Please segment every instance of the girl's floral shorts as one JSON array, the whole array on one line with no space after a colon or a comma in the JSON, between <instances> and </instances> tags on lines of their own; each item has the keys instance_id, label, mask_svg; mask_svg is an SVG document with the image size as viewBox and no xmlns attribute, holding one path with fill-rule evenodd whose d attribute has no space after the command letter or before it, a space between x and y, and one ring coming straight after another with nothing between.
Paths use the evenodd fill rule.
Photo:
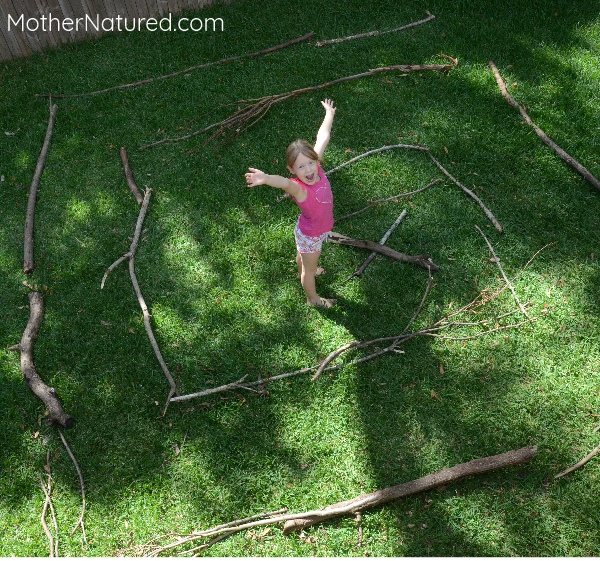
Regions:
<instances>
[{"instance_id":1,"label":"girl's floral shorts","mask_svg":"<svg viewBox=\"0 0 600 561\"><path fill-rule=\"evenodd\" d=\"M327 232L315 237L306 235L301 232L297 222L294 231L297 250L300 253L317 253L321 252L323 242L327 240L328 232Z\"/></svg>"}]
</instances>

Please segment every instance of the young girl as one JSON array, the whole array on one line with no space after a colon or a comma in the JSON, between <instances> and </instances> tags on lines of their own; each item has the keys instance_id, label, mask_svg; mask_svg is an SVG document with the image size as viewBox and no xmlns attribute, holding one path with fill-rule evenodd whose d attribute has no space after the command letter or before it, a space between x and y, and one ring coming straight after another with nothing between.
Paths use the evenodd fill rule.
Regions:
<instances>
[{"instance_id":1,"label":"young girl","mask_svg":"<svg viewBox=\"0 0 600 561\"><path fill-rule=\"evenodd\" d=\"M300 206L301 212L294 231L297 249L296 261L301 282L309 305L329 308L334 305L335 300L320 297L316 292L315 276L325 272L318 265L322 245L333 226L333 197L330 184L321 166L320 161L329 142L334 115L336 110L332 100L326 99L321 102L325 110L325 117L318 131L314 147L304 140L298 140L289 145L286 152L287 169L295 176L289 179L279 175L270 175L254 168L249 168L249 173L245 174L247 186L252 187L264 184L284 191Z\"/></svg>"}]
</instances>

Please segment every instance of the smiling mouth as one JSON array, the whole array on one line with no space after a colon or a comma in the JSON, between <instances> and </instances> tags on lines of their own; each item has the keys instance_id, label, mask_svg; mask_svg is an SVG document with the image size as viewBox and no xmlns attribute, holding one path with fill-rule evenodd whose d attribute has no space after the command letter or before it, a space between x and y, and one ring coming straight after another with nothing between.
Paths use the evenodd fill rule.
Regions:
<instances>
[{"instance_id":1,"label":"smiling mouth","mask_svg":"<svg viewBox=\"0 0 600 561\"><path fill-rule=\"evenodd\" d=\"M315 176L314 172L313 174L308 175L307 174L306 179L308 182L312 182L314 180Z\"/></svg>"}]
</instances>

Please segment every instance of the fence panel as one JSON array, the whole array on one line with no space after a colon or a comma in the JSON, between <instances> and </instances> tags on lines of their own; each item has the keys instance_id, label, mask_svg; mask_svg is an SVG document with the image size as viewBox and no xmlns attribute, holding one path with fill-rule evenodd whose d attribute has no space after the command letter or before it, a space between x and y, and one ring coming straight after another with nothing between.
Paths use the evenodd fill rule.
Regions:
<instances>
[{"instance_id":1,"label":"fence panel","mask_svg":"<svg viewBox=\"0 0 600 561\"><path fill-rule=\"evenodd\" d=\"M188 9L197 9L210 4L214 0L0 0L0 62L28 56L34 53L69 42L73 42L92 37L98 37L104 34L102 23L106 18L115 21L118 16L131 22L136 18L164 17L170 13L174 15Z\"/></svg>"}]
</instances>

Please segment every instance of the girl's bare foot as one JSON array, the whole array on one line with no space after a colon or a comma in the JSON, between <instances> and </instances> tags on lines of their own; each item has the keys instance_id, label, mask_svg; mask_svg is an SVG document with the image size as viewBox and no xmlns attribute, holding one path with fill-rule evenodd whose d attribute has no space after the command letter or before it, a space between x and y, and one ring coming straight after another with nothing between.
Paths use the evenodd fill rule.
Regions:
<instances>
[{"instance_id":1,"label":"girl's bare foot","mask_svg":"<svg viewBox=\"0 0 600 561\"><path fill-rule=\"evenodd\" d=\"M310 302L312 301L307 300L307 304L310 306L327 308L331 308L332 307L336 304L337 300L335 299L329 299L320 297L314 302Z\"/></svg>"}]
</instances>

